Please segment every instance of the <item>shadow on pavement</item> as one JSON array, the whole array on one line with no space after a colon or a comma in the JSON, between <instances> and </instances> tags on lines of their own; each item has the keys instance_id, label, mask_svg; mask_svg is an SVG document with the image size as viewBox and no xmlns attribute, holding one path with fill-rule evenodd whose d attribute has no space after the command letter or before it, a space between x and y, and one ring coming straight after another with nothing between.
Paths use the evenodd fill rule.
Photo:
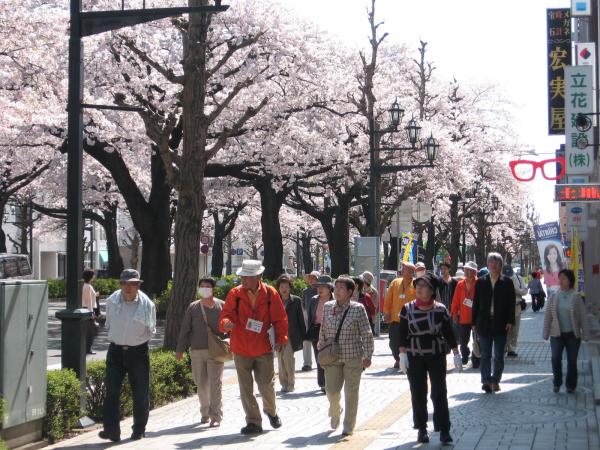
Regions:
<instances>
[{"instance_id":1,"label":"shadow on pavement","mask_svg":"<svg viewBox=\"0 0 600 450\"><path fill-rule=\"evenodd\" d=\"M297 436L281 442L288 447L295 448L299 448L310 447L311 445L334 444L342 439L339 434L331 435L332 431L327 431L309 436Z\"/></svg>"},{"instance_id":2,"label":"shadow on pavement","mask_svg":"<svg viewBox=\"0 0 600 450\"><path fill-rule=\"evenodd\" d=\"M201 448L205 446L234 445L249 442L256 438L264 435L270 432L270 430L266 430L262 433L253 435L241 435L240 433L213 435L204 437L185 442L181 442L174 444L176 448ZM167 433L158 432L155 436L159 436Z\"/></svg>"}]
</instances>

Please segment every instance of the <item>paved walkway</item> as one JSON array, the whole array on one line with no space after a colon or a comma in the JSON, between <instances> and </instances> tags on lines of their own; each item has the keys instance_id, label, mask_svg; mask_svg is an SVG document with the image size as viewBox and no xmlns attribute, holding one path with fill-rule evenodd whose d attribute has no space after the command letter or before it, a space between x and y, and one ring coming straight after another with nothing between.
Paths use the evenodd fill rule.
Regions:
<instances>
[{"instance_id":1,"label":"paved walkway","mask_svg":"<svg viewBox=\"0 0 600 450\"><path fill-rule=\"evenodd\" d=\"M55 445L55 449L97 449L111 447L126 449L192 449L196 448L257 449L311 448L352 449L386 449L439 448L438 433L433 434L429 446L416 445L416 431L412 429L412 416L407 378L390 368L391 357L386 338L377 339L373 367L366 371L362 380L357 430L353 436L341 440L341 428L333 432L329 429L326 398L316 388L316 372L297 372L296 393L278 396L278 409L284 425L279 431L271 429L266 418L263 424L265 433L252 437L240 436L239 431L244 421L234 369L226 370L224 390L224 420L220 429L211 429L200 424L197 398L186 399L151 412L146 438L135 442L124 439L121 443L111 444L99 439L95 430ZM534 314L529 310L524 314L517 359L507 360L501 393L486 395L480 391L479 373L469 368L460 374L450 369L448 376L449 401L455 449L536 449L595 450L599 448L598 425L593 403L587 347L583 345L580 354L580 376L577 394L552 393L549 344L540 339L543 313ZM122 424L123 437L128 438L131 421L126 419Z\"/></svg>"}]
</instances>

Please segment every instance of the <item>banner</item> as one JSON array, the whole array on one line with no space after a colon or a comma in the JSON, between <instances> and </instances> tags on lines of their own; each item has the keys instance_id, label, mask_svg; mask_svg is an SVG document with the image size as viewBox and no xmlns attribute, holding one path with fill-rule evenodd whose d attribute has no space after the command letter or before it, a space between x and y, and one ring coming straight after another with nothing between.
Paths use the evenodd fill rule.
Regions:
<instances>
[{"instance_id":1,"label":"banner","mask_svg":"<svg viewBox=\"0 0 600 450\"><path fill-rule=\"evenodd\" d=\"M566 89L566 123L565 127L566 139L566 148L565 155L567 175L586 175L594 173L594 149L592 145L594 143L593 128L584 131L576 127L576 117L581 113L593 113L593 66L569 66L564 69Z\"/></svg>"},{"instance_id":2,"label":"banner","mask_svg":"<svg viewBox=\"0 0 600 450\"><path fill-rule=\"evenodd\" d=\"M571 245L570 266L569 268L574 272L575 276L575 284L574 289L578 292L584 292L584 276L582 256L581 252L579 236L576 228L573 232L573 236Z\"/></svg>"},{"instance_id":3,"label":"banner","mask_svg":"<svg viewBox=\"0 0 600 450\"><path fill-rule=\"evenodd\" d=\"M558 273L564 268L566 268L566 263L560 234L560 230L558 222L552 222L534 226L534 233L537 243L542 265L544 282L548 291L548 295L559 289Z\"/></svg>"},{"instance_id":4,"label":"banner","mask_svg":"<svg viewBox=\"0 0 600 450\"><path fill-rule=\"evenodd\" d=\"M564 68L571 63L571 12L569 8L561 9L546 9L547 21L547 42L548 90L548 127L550 135L556 135L565 134L565 81Z\"/></svg>"},{"instance_id":5,"label":"banner","mask_svg":"<svg viewBox=\"0 0 600 450\"><path fill-rule=\"evenodd\" d=\"M402 240L401 257L402 255L401 262L413 262L412 254L413 252L413 246L414 242L412 233L402 233Z\"/></svg>"}]
</instances>

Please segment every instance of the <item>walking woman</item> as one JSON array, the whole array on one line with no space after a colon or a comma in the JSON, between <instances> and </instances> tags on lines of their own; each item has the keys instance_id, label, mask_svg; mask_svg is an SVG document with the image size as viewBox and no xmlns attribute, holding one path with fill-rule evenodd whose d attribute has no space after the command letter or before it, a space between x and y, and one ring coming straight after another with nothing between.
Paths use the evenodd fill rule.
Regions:
<instances>
[{"instance_id":1,"label":"walking woman","mask_svg":"<svg viewBox=\"0 0 600 450\"><path fill-rule=\"evenodd\" d=\"M328 275L321 275L318 279L316 284L317 294L312 298L308 308L307 319L307 339L312 341L315 358L317 362L317 377L318 385L323 393L325 393L325 378L324 371L318 362L318 351L317 344L319 337L320 330L323 318L323 311L325 303L333 299L333 291L334 287L332 278Z\"/></svg>"},{"instance_id":2,"label":"walking woman","mask_svg":"<svg viewBox=\"0 0 600 450\"><path fill-rule=\"evenodd\" d=\"M295 385L295 362L294 353L302 349L306 331L300 296L291 295L291 281L288 275L283 274L276 280L276 287L280 295L288 317L288 341L277 354L278 364L278 373L282 393L293 392Z\"/></svg>"},{"instance_id":3,"label":"walking woman","mask_svg":"<svg viewBox=\"0 0 600 450\"><path fill-rule=\"evenodd\" d=\"M84 283L82 289L82 307L92 311L92 318L88 322L88 326L86 336L86 354L96 354L92 349L93 342L98 333L98 325L95 318L99 316L99 313L96 313L97 309L97 300L100 294L96 292L91 284L95 277L95 273L94 269L88 268L83 269L83 279Z\"/></svg>"},{"instance_id":4,"label":"walking woman","mask_svg":"<svg viewBox=\"0 0 600 450\"><path fill-rule=\"evenodd\" d=\"M454 355L454 364L458 371L462 371L462 363L455 338L449 313L443 304L435 301L435 293L439 286L439 280L430 272L415 280L416 299L403 307L400 313L400 368L407 373L410 387L413 413L414 428L418 430L418 443L428 443L427 421L428 417L427 407L428 375L431 386L431 399L433 403L433 417L434 431L440 431L440 442L444 445L450 445L453 441L451 435L446 383L446 356L451 348Z\"/></svg>"},{"instance_id":5,"label":"walking woman","mask_svg":"<svg viewBox=\"0 0 600 450\"><path fill-rule=\"evenodd\" d=\"M330 405L329 412L331 429L338 429L342 410L340 404L342 387L344 387L345 411L342 436L352 435L355 427L359 396L360 381L363 369L370 366L374 347L373 335L364 306L351 300L356 285L352 279L346 276L340 276L335 283L334 294L335 300L326 303L324 307L323 319L317 348L322 349L328 345L337 346L338 359L325 367L326 394Z\"/></svg>"},{"instance_id":6,"label":"walking woman","mask_svg":"<svg viewBox=\"0 0 600 450\"><path fill-rule=\"evenodd\" d=\"M183 319L176 349L176 359L181 360L185 351L189 348L191 361L192 375L197 387L197 392L200 404L201 424L210 423L209 427L219 427L223 417L222 404L222 383L224 363L211 358L208 348L208 330L222 338L227 336L219 332L219 318L225 302L213 296L216 283L213 278L208 277L200 279L199 286L199 293L200 299L189 304Z\"/></svg>"},{"instance_id":7,"label":"walking woman","mask_svg":"<svg viewBox=\"0 0 600 450\"><path fill-rule=\"evenodd\" d=\"M532 304L532 310L535 312L543 308L545 295L541 281L540 276L538 272L531 272L531 279L528 284L528 288L531 296Z\"/></svg>"},{"instance_id":8,"label":"walking woman","mask_svg":"<svg viewBox=\"0 0 600 450\"><path fill-rule=\"evenodd\" d=\"M577 358L581 340L587 341L589 337L589 332L585 305L579 293L574 291L575 278L574 271L564 269L559 272L558 278L560 289L552 294L549 300L544 319L543 336L545 340L550 339L554 388L554 392L559 392L563 380L562 365L563 350L566 349L567 359L567 366L566 387L568 393L574 393L577 385Z\"/></svg>"}]
</instances>

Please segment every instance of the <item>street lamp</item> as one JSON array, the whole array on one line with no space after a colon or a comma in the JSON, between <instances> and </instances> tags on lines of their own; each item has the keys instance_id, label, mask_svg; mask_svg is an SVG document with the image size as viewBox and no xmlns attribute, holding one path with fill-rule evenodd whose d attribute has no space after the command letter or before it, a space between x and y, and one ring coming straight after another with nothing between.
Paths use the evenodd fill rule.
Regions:
<instances>
[{"instance_id":1,"label":"street lamp","mask_svg":"<svg viewBox=\"0 0 600 450\"><path fill-rule=\"evenodd\" d=\"M491 201L493 210L496 211L498 210L500 205L500 201L498 197L494 195L493 194Z\"/></svg>"},{"instance_id":2,"label":"street lamp","mask_svg":"<svg viewBox=\"0 0 600 450\"><path fill-rule=\"evenodd\" d=\"M426 156L428 161L432 164L436 158L439 150L440 145L436 139L434 138L432 134L431 134L429 138L427 140L425 144Z\"/></svg>"},{"instance_id":3,"label":"street lamp","mask_svg":"<svg viewBox=\"0 0 600 450\"><path fill-rule=\"evenodd\" d=\"M408 140L413 147L419 140L421 128L413 117L409 122L405 129L407 133Z\"/></svg>"},{"instance_id":4,"label":"street lamp","mask_svg":"<svg viewBox=\"0 0 600 450\"><path fill-rule=\"evenodd\" d=\"M394 129L394 131L397 130L397 129L401 122L404 114L404 109L402 109L398 103L397 99L396 99L390 108L389 111L391 118L391 124Z\"/></svg>"}]
</instances>

